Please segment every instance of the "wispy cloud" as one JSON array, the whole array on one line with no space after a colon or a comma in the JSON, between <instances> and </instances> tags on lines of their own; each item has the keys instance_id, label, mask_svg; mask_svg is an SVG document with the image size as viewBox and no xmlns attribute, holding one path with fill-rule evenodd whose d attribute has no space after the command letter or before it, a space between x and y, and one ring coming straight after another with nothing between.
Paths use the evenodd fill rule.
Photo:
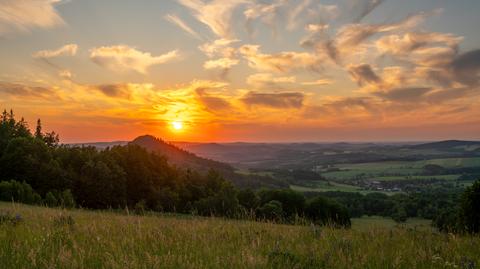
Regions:
<instances>
[{"instance_id":1,"label":"wispy cloud","mask_svg":"<svg viewBox=\"0 0 480 269\"><path fill-rule=\"evenodd\" d=\"M288 72L297 69L305 69L318 71L321 67L319 58L309 53L301 52L294 52L288 51L275 54L265 54L260 52L258 45L244 45L239 50L242 56L247 60L250 67L261 71L280 72Z\"/></svg>"},{"instance_id":2,"label":"wispy cloud","mask_svg":"<svg viewBox=\"0 0 480 269\"><path fill-rule=\"evenodd\" d=\"M247 83L252 86L256 88L273 87L279 84L288 83L295 83L296 81L296 77L294 76L280 76L282 77L271 75L273 74L265 73L257 73L259 74L254 74L249 76L247 79Z\"/></svg>"},{"instance_id":3,"label":"wispy cloud","mask_svg":"<svg viewBox=\"0 0 480 269\"><path fill-rule=\"evenodd\" d=\"M17 83L3 82L0 81L0 94L5 94L14 97L24 98L43 99L57 99L59 98L56 91L53 89L48 87L34 86L30 86Z\"/></svg>"},{"instance_id":4,"label":"wispy cloud","mask_svg":"<svg viewBox=\"0 0 480 269\"><path fill-rule=\"evenodd\" d=\"M210 60L205 62L203 67L206 69L229 69L239 63L239 60L235 59L225 58L221 58L214 60Z\"/></svg>"},{"instance_id":5,"label":"wispy cloud","mask_svg":"<svg viewBox=\"0 0 480 269\"><path fill-rule=\"evenodd\" d=\"M334 83L334 81L329 79L320 79L320 80L304 82L300 83L305 86L319 86L330 85Z\"/></svg>"},{"instance_id":6,"label":"wispy cloud","mask_svg":"<svg viewBox=\"0 0 480 269\"><path fill-rule=\"evenodd\" d=\"M185 7L189 8L193 15L196 19L209 27L213 33L219 37L224 38L229 38L233 36L231 22L233 11L240 5L245 4L249 2L248 0L214 0L207 3L201 0L176 0Z\"/></svg>"},{"instance_id":7,"label":"wispy cloud","mask_svg":"<svg viewBox=\"0 0 480 269\"><path fill-rule=\"evenodd\" d=\"M92 61L99 65L110 69L116 71L133 70L145 74L150 66L166 63L179 57L179 54L177 50L171 51L159 56L152 56L151 53L139 51L135 48L124 45L119 45L115 46L107 46L90 49L90 57Z\"/></svg>"},{"instance_id":8,"label":"wispy cloud","mask_svg":"<svg viewBox=\"0 0 480 269\"><path fill-rule=\"evenodd\" d=\"M354 18L353 20L354 22L358 22L368 15L375 9L385 1L383 0L350 0L350 15Z\"/></svg>"},{"instance_id":9,"label":"wispy cloud","mask_svg":"<svg viewBox=\"0 0 480 269\"><path fill-rule=\"evenodd\" d=\"M165 17L166 20L179 27L186 32L195 38L200 40L202 39L198 33L196 32L189 26L180 18L176 15L172 14L167 14Z\"/></svg>"},{"instance_id":10,"label":"wispy cloud","mask_svg":"<svg viewBox=\"0 0 480 269\"><path fill-rule=\"evenodd\" d=\"M0 35L2 35L10 32L21 31L26 32L36 28L51 28L57 26L64 25L65 23L54 7L55 3L60 2L57 0L4 0L0 2Z\"/></svg>"},{"instance_id":11,"label":"wispy cloud","mask_svg":"<svg viewBox=\"0 0 480 269\"><path fill-rule=\"evenodd\" d=\"M409 16L398 22L394 23L372 24L356 23L344 25L337 30L333 38L329 38L323 31L321 28L317 31L311 33L300 42L303 47L314 49L317 53L326 55L339 65L345 57L356 53L366 51L365 43L371 38L377 35L385 34L393 32L398 32L411 30L417 26L430 16L441 13L443 10L438 9L431 12L422 12Z\"/></svg>"},{"instance_id":12,"label":"wispy cloud","mask_svg":"<svg viewBox=\"0 0 480 269\"><path fill-rule=\"evenodd\" d=\"M105 95L109 97L130 99L132 92L130 88L129 84L105 84L101 85L97 85L92 87Z\"/></svg>"},{"instance_id":13,"label":"wispy cloud","mask_svg":"<svg viewBox=\"0 0 480 269\"><path fill-rule=\"evenodd\" d=\"M251 3L248 8L244 11L244 15L246 19L246 29L248 33L249 33L251 37L254 33L253 25L254 21L258 19L272 29L273 33L276 35L277 30L276 27L276 22L278 15L279 17L280 9L285 5L286 1L284 0L278 0L271 3Z\"/></svg>"},{"instance_id":14,"label":"wispy cloud","mask_svg":"<svg viewBox=\"0 0 480 269\"><path fill-rule=\"evenodd\" d=\"M366 84L373 83L379 83L381 80L373 70L371 66L368 64L362 64L360 65L350 65L348 68L349 72L354 80L358 83L359 86L362 86Z\"/></svg>"},{"instance_id":15,"label":"wispy cloud","mask_svg":"<svg viewBox=\"0 0 480 269\"><path fill-rule=\"evenodd\" d=\"M40 58L47 59L62 56L72 56L76 55L78 49L78 45L76 44L68 44L54 50L42 50L35 53L33 55L34 58Z\"/></svg>"},{"instance_id":16,"label":"wispy cloud","mask_svg":"<svg viewBox=\"0 0 480 269\"><path fill-rule=\"evenodd\" d=\"M263 93L255 92L251 91L241 98L242 102L249 106L264 106L274 108L295 108L297 109L303 107L303 102L305 97L303 93L297 92L270 93Z\"/></svg>"},{"instance_id":17,"label":"wispy cloud","mask_svg":"<svg viewBox=\"0 0 480 269\"><path fill-rule=\"evenodd\" d=\"M231 105L229 101L220 95L216 95L209 93L210 88L203 87L199 87L195 89L195 92L197 96L197 100L209 111L214 113L221 112L227 109L231 109Z\"/></svg>"}]
</instances>

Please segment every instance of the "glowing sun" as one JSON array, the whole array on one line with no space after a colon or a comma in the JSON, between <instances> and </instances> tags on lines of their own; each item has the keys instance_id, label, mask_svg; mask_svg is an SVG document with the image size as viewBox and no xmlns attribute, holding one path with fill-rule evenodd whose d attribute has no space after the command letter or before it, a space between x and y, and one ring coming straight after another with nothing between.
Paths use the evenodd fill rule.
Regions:
<instances>
[{"instance_id":1,"label":"glowing sun","mask_svg":"<svg viewBox=\"0 0 480 269\"><path fill-rule=\"evenodd\" d=\"M183 123L180 121L174 121L171 123L174 130L182 130L183 128Z\"/></svg>"}]
</instances>

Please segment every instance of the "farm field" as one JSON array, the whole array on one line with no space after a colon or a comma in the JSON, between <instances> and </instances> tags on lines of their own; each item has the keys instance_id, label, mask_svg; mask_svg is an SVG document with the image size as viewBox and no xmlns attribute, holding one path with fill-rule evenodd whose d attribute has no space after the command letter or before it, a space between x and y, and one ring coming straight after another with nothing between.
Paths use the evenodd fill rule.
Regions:
<instances>
[{"instance_id":1,"label":"farm field","mask_svg":"<svg viewBox=\"0 0 480 269\"><path fill-rule=\"evenodd\" d=\"M300 192L327 192L331 191L352 192L356 192L364 194L375 192L379 192L384 193L388 195L392 195L396 193L392 192L386 192L370 190L365 190L359 187L351 185L344 184L333 182L319 182L315 184L317 185L308 186L290 185L290 189Z\"/></svg>"},{"instance_id":2,"label":"farm field","mask_svg":"<svg viewBox=\"0 0 480 269\"><path fill-rule=\"evenodd\" d=\"M22 220L15 225L8 223L0 224L0 268L227 268L475 268L464 266L480 264L480 238L476 236L455 236L437 233L429 229L413 229L412 227L424 227L426 221L416 220L410 221L404 226L396 226L387 220L377 217L353 219L353 228L348 230L314 226L297 226L247 221L226 220L218 218L181 217L157 215L153 216L139 216L100 211L75 210L69 211L7 203L0 203L0 212L8 211L19 216Z\"/></svg>"},{"instance_id":3,"label":"farm field","mask_svg":"<svg viewBox=\"0 0 480 269\"><path fill-rule=\"evenodd\" d=\"M363 175L368 177L373 180L391 180L414 179L431 179L433 178L441 180L456 180L460 175L447 175L425 176L416 175L423 171L423 167L428 164L432 164L439 165L445 168L456 168L461 167L465 168L472 167L476 167L480 166L480 158L476 157L477 158L457 158L435 159L411 162L403 161L394 161L351 164L339 164L334 166L340 171L325 172L321 174L331 180L348 180ZM385 176L386 173L389 176Z\"/></svg>"}]
</instances>

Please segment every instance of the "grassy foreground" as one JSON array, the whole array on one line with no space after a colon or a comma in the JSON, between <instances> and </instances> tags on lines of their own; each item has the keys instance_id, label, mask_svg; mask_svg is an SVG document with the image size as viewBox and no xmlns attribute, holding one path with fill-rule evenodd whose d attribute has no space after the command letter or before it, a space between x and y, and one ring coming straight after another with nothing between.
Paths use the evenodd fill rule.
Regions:
<instances>
[{"instance_id":1,"label":"grassy foreground","mask_svg":"<svg viewBox=\"0 0 480 269\"><path fill-rule=\"evenodd\" d=\"M269 223L177 216L137 216L107 212L76 210L68 211L0 202L0 212L8 211L14 215L18 214L22 220L18 224L6 223L0 224L0 268L480 268L480 237L438 234L428 229L417 229L412 226L401 227L374 225L369 229L365 221L354 221L353 230L336 230L323 227L278 225ZM361 223L358 229L355 223Z\"/></svg>"}]
</instances>

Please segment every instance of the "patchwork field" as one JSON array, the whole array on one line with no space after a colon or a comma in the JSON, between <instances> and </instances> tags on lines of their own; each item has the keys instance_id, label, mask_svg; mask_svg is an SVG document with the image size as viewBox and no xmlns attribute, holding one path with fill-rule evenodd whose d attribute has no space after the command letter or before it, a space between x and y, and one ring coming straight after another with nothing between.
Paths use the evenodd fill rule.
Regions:
<instances>
[{"instance_id":1,"label":"patchwork field","mask_svg":"<svg viewBox=\"0 0 480 269\"><path fill-rule=\"evenodd\" d=\"M403 226L397 226L382 218L353 219L353 228L348 231L308 225L304 226L278 225L279 224L181 216L138 216L108 212L77 210L68 211L0 202L0 213L8 212L18 216L18 223L3 222L0 226L0 268L476 268L480 263L480 238L469 236L464 237L437 233L426 227L424 221L414 220Z\"/></svg>"},{"instance_id":2,"label":"patchwork field","mask_svg":"<svg viewBox=\"0 0 480 269\"><path fill-rule=\"evenodd\" d=\"M356 192L364 194L375 192L379 192L384 193L388 195L393 195L393 192L387 192L377 191L365 190L360 187L344 184L334 182L316 182L309 186L290 185L290 188L295 191L302 192L327 192L331 191L352 192Z\"/></svg>"},{"instance_id":3,"label":"patchwork field","mask_svg":"<svg viewBox=\"0 0 480 269\"><path fill-rule=\"evenodd\" d=\"M436 159L411 162L403 161L383 162L379 162L352 164L340 164L333 166L340 171L325 172L321 174L329 180L344 180L355 179L361 176L368 177L369 179L381 181L385 180L420 179L418 180L426 179L453 180L457 179L460 175L454 174L429 176L417 175L423 172L423 168L425 165L432 164L439 165L445 168L461 168L480 167L480 158L458 158Z\"/></svg>"}]
</instances>

